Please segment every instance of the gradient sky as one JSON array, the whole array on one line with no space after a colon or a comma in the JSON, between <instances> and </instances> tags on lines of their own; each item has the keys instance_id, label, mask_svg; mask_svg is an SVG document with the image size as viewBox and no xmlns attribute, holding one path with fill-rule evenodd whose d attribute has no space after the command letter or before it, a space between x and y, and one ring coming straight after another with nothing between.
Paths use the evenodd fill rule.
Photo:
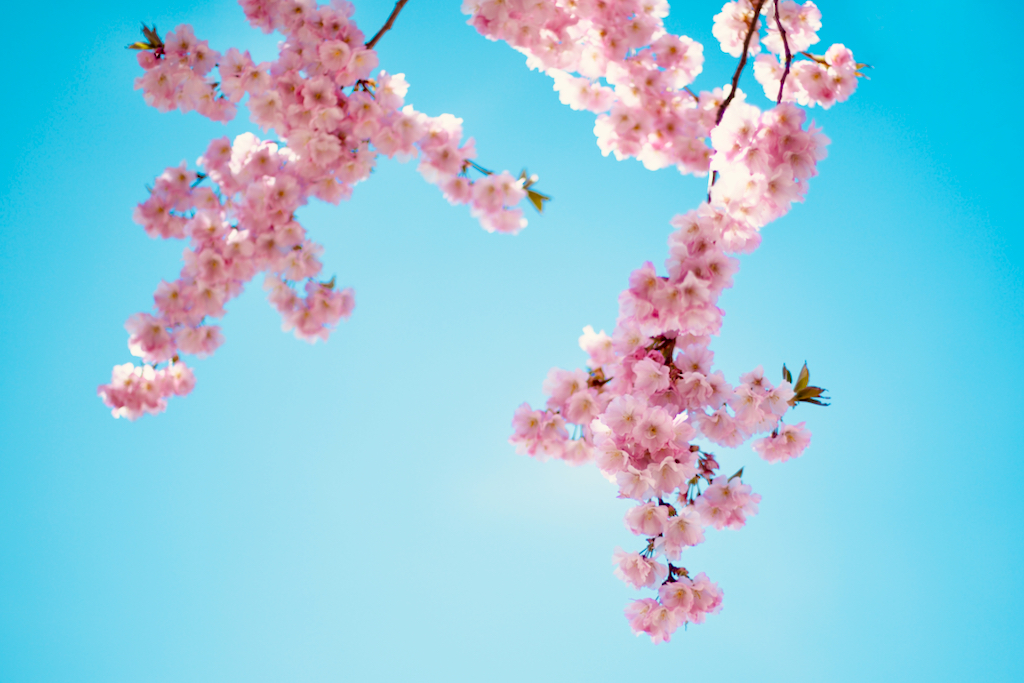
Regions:
<instances>
[{"instance_id":1,"label":"gradient sky","mask_svg":"<svg viewBox=\"0 0 1024 683\"><path fill-rule=\"evenodd\" d=\"M187 22L215 48L248 47L257 59L272 59L276 40L249 28L233 2L139 1L7 6L3 161L0 165L0 360L0 682L185 681L587 681L678 678L765 681L1018 681L1024 679L1021 398L1024 327L1019 171L1021 155L1018 6L1010 3L822 3L824 43L843 42L874 68L849 102L813 116L833 141L805 203L771 226L721 302L727 313L715 360L730 380L762 362L771 376L808 359L814 381L831 390L831 408L799 407L815 436L805 456L784 465L761 463L747 447L719 452L725 470L746 466L745 480L764 496L760 512L741 532L711 532L686 565L709 574L726 592L723 611L658 647L632 635L621 612L633 593L612 576L611 551L637 545L621 521L627 506L597 471L519 457L506 442L516 405L542 401L541 383L550 366L578 367L586 360L576 341L584 324L611 330L628 273L646 260L663 263L670 218L698 204L705 181L601 157L592 133L593 115L561 106L548 78L524 68L522 56L466 27L457 0L412 0L379 46L382 67L407 74L417 110L461 116L485 167L536 172L555 201L518 236L486 235L463 207L452 207L407 164L385 161L342 207L313 203L299 217L324 247L325 272L357 291L357 309L326 344L308 345L284 334L257 281L227 308L225 343L213 358L197 363L194 394L134 423L113 419L94 393L115 364L129 361L123 321L150 306L157 283L178 273L182 244L150 240L130 216L161 169L199 156L211 138L255 129L244 115L228 125L147 108L132 85L140 70L125 49L144 20L166 30ZM707 63L698 88L723 84L734 65L709 34L719 2L678 2L667 27L704 42ZM356 18L368 35L384 22L391 0L358 0ZM767 105L750 78L752 102Z\"/></svg>"}]
</instances>

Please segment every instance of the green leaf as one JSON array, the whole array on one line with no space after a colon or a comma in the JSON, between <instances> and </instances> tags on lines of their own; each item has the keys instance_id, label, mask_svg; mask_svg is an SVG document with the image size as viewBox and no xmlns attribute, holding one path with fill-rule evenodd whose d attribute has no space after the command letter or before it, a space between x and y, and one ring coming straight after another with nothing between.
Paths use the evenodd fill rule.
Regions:
<instances>
[{"instance_id":1,"label":"green leaf","mask_svg":"<svg viewBox=\"0 0 1024 683\"><path fill-rule=\"evenodd\" d=\"M729 477L728 481L732 481L730 480L737 478L741 478L743 473L744 469L742 466L738 471L731 476Z\"/></svg>"},{"instance_id":2,"label":"green leaf","mask_svg":"<svg viewBox=\"0 0 1024 683\"><path fill-rule=\"evenodd\" d=\"M802 389L794 395L793 399L790 400L790 405L795 405L800 402L804 402L822 406L826 406L830 404L822 402L819 398L827 400L829 397L825 395L826 389L819 387L809 386Z\"/></svg>"},{"instance_id":3,"label":"green leaf","mask_svg":"<svg viewBox=\"0 0 1024 683\"><path fill-rule=\"evenodd\" d=\"M796 384L794 387L794 391L798 393L808 385L809 381L809 370L806 362L805 362L798 377Z\"/></svg>"},{"instance_id":4,"label":"green leaf","mask_svg":"<svg viewBox=\"0 0 1024 683\"><path fill-rule=\"evenodd\" d=\"M156 49L161 49L165 46L160 38L155 25L151 29L144 24L142 26L142 32L146 42L139 41L129 45L127 49L143 50Z\"/></svg>"},{"instance_id":5,"label":"green leaf","mask_svg":"<svg viewBox=\"0 0 1024 683\"><path fill-rule=\"evenodd\" d=\"M821 396L826 390L822 388L810 386L812 387L805 387L795 393L795 397L798 400L802 400L806 398L816 398Z\"/></svg>"},{"instance_id":6,"label":"green leaf","mask_svg":"<svg viewBox=\"0 0 1024 683\"><path fill-rule=\"evenodd\" d=\"M142 32L144 36L150 44L163 46L163 44L157 31L155 23L151 29L144 24L142 26Z\"/></svg>"},{"instance_id":7,"label":"green leaf","mask_svg":"<svg viewBox=\"0 0 1024 683\"><path fill-rule=\"evenodd\" d=\"M543 214L544 204L545 201L551 201L551 197L535 191L533 190L527 190L528 198L538 212Z\"/></svg>"},{"instance_id":8,"label":"green leaf","mask_svg":"<svg viewBox=\"0 0 1024 683\"><path fill-rule=\"evenodd\" d=\"M791 385L793 380L791 372L788 369L784 363L782 370L782 375L784 380L791 383Z\"/></svg>"}]
</instances>

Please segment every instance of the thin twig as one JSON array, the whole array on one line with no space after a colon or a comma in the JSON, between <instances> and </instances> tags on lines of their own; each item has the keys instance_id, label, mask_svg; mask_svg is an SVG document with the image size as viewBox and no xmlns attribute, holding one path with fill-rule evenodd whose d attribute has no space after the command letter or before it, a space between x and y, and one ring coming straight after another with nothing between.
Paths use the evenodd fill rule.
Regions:
<instances>
[{"instance_id":1,"label":"thin twig","mask_svg":"<svg viewBox=\"0 0 1024 683\"><path fill-rule=\"evenodd\" d=\"M738 86L739 79L747 61L749 45L757 25L758 19L765 0L758 0L753 9L753 15L744 40L741 58L733 76L731 84L731 90L729 94L719 107L716 117L715 126L720 124L726 110L735 96ZM711 202L711 191L719 176L718 171L713 171L709 176L709 181L707 189L707 202Z\"/></svg>"},{"instance_id":2,"label":"thin twig","mask_svg":"<svg viewBox=\"0 0 1024 683\"><path fill-rule=\"evenodd\" d=\"M744 40L741 59L732 79L731 90L725 101L721 104L717 113L715 125L717 126L721 121L727 108L735 96L738 86L739 79L747 61L749 45L753 34L756 29L757 23L762 7L766 0L758 0L753 9L753 16L749 25L747 34Z\"/></svg>"},{"instance_id":3,"label":"thin twig","mask_svg":"<svg viewBox=\"0 0 1024 683\"><path fill-rule=\"evenodd\" d=\"M466 163L474 168L478 171L488 176L493 174L493 172L483 167L470 159L466 159L465 162Z\"/></svg>"},{"instance_id":4,"label":"thin twig","mask_svg":"<svg viewBox=\"0 0 1024 683\"><path fill-rule=\"evenodd\" d=\"M783 42L786 60L785 65L785 69L781 79L777 100L777 104L781 104L784 89L784 85L789 74L792 60L792 56L785 30L781 22L779 14L779 5L778 0L774 0L775 6L775 20Z\"/></svg>"},{"instance_id":5,"label":"thin twig","mask_svg":"<svg viewBox=\"0 0 1024 683\"><path fill-rule=\"evenodd\" d=\"M381 28L365 46L368 49L373 49L376 44L379 40L387 31L391 29L396 18L399 13L408 1L409 0L397 0L396 4L386 22Z\"/></svg>"}]
</instances>

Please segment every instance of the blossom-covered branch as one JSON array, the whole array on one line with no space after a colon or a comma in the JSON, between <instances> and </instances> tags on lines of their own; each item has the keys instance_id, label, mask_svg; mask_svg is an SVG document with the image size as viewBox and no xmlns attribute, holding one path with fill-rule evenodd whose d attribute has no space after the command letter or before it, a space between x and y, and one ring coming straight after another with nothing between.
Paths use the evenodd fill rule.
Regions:
<instances>
[{"instance_id":1,"label":"blossom-covered branch","mask_svg":"<svg viewBox=\"0 0 1024 683\"><path fill-rule=\"evenodd\" d=\"M408 1L409 0L398 0L396 4L385 23L371 39L366 44L366 49L373 49L382 36L392 27L396 18Z\"/></svg>"},{"instance_id":2,"label":"blossom-covered branch","mask_svg":"<svg viewBox=\"0 0 1024 683\"><path fill-rule=\"evenodd\" d=\"M734 72L728 96L719 107L715 121L716 125L720 124L725 112L737 93L739 80L745 67L749 51L751 39L760 25L759 16L765 0L758 0L746 18L747 27L740 54L740 60Z\"/></svg>"},{"instance_id":3,"label":"blossom-covered branch","mask_svg":"<svg viewBox=\"0 0 1024 683\"><path fill-rule=\"evenodd\" d=\"M488 172L476 179L469 177L476 155L474 139L463 140L462 120L446 113L432 118L404 103L408 87L403 75L379 70L373 44L393 23L406 0L399 1L384 27L368 44L352 18L353 7L345 1L321 7L308 0L242 0L248 22L266 32L279 31L285 36L276 61L256 64L248 53L232 48L222 55L196 38L190 26L180 26L162 38L155 28L143 27L144 40L132 45L145 72L136 82L148 103L161 111L194 111L215 121L230 121L244 97L253 121L286 143L264 141L249 133L213 141L192 171L185 162L162 173L134 217L152 237L189 239L180 276L157 287L155 314L139 313L128 320L129 350L145 364L139 368L130 363L115 367L110 384L99 387L100 395L116 417L134 418L165 409L167 397L191 392L195 380L180 355L208 356L224 341L219 328L209 322L225 315L224 305L261 271L273 305L282 315L284 329L307 341L326 340L334 326L352 313L355 298L350 288L335 288L335 278L320 282L322 248L308 238L296 212L312 198L335 203L350 196L355 185L368 177L380 155L406 160L418 156L421 175L440 188L449 203L467 205L486 231L515 234L527 224L518 205L526 197L540 211L535 176Z\"/></svg>"},{"instance_id":4,"label":"blossom-covered branch","mask_svg":"<svg viewBox=\"0 0 1024 683\"><path fill-rule=\"evenodd\" d=\"M598 113L595 130L602 153L639 159L651 170L674 164L682 173L713 174L706 202L673 220L664 276L649 262L633 272L619 299L619 317L612 336L586 327L579 343L588 356L587 370L552 369L542 387L549 398L540 410L525 403L515 411L511 441L519 451L541 459L556 458L576 465L594 461L623 497L637 502L624 518L629 531L645 539L639 552L615 551L615 574L634 587L655 590L657 595L632 602L625 612L634 631L665 642L682 623L699 623L722 606L722 592L703 572L695 575L682 564L684 548L704 542L706 527L740 529L757 510L760 497L742 480L743 468L731 476L721 475L718 459L699 444L704 440L730 449L757 435L753 449L770 463L799 457L811 441L804 423L783 422L798 403L823 404L823 389L811 386L806 364L795 385L787 368L777 385L759 367L741 376L735 386L713 367L712 337L720 331L723 313L716 303L740 265L731 254L752 252L760 243L760 228L786 214L803 196L829 141L792 102L827 107L848 97L856 86L857 67L848 49L834 44L822 59L798 62L775 107L765 112L750 103L737 85L748 56L769 50L755 59L755 76L774 101L783 75L769 69L790 41L800 51L817 42L820 14L813 2L782 1L763 38L760 15L766 0L728 2L714 19L713 33L725 52L740 59L730 85L696 94L688 87L702 70L703 48L688 37L669 34L662 23L668 8L664 0L623 0L617 3L564 1L466 0L463 6L471 24L489 39L504 40L527 56L527 64L550 75L563 103Z\"/></svg>"},{"instance_id":5,"label":"blossom-covered branch","mask_svg":"<svg viewBox=\"0 0 1024 683\"><path fill-rule=\"evenodd\" d=\"M785 59L785 65L776 99L776 104L781 104L782 100L785 82L790 72L792 61L792 55L787 37L785 28L781 21L779 13L779 0L774 0L774 11L776 26L784 47Z\"/></svg>"}]
</instances>

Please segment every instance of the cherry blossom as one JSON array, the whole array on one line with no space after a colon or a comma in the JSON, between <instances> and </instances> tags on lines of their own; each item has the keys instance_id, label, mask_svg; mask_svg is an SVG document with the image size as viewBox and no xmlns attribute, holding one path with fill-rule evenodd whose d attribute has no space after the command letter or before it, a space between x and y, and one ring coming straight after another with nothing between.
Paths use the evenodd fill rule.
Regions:
<instances>
[{"instance_id":1,"label":"cherry blossom","mask_svg":"<svg viewBox=\"0 0 1024 683\"><path fill-rule=\"evenodd\" d=\"M761 243L761 230L804 199L829 142L802 107L828 108L851 97L865 68L845 45L833 44L820 55L808 51L820 41L821 13L811 0L734 0L713 17L711 30L723 53L739 60L730 83L704 90L691 89L707 58L702 44L665 29L666 0L463 0L463 11L480 35L505 42L526 56L527 66L550 76L561 103L595 115L594 130L600 152L620 160L635 158L651 171L672 166L682 173L709 177L705 201L670 220L669 255L662 270L647 261L631 273L618 301L618 319L611 334L586 326L578 343L588 357L586 370L551 369L542 387L548 398L542 409L524 403L513 413L511 442L519 453L581 465L591 461L632 505L624 525L643 540L638 551L615 550L613 573L634 588L655 591L626 606L629 628L658 642L667 642L679 627L720 611L724 592L706 576L683 567L686 549L705 542L707 530L741 529L758 511L761 498L743 478L743 467L727 477L711 447L734 448L757 436L752 449L769 464L800 457L812 439L805 422L785 422L800 403L826 405L805 364L796 379L784 364L781 381L773 384L760 366L733 382L714 366L711 339L721 331L724 312L717 304L740 266L736 255L753 252ZM408 0L399 0L384 27L368 42L352 19L354 8L344 0L318 6L314 0L240 0L251 25L284 36L277 60L259 64L236 47L219 54L183 25L161 38L155 29L144 29L145 42L133 45L144 73L135 83L148 103L161 111L194 111L215 121L229 121L243 102L270 140L249 133L213 141L192 170L184 162L161 173L134 217L152 237L188 239L179 278L157 286L154 313L140 313L128 319L129 351L144 363L119 365L99 392L115 416L133 418L163 410L168 396L188 394L196 381L179 354L208 356L224 341L216 320L250 280L262 272L269 301L281 313L284 329L309 342L324 338L354 310L353 292L321 278L321 247L308 238L295 213L312 198L338 203L369 175L379 156L419 160L418 171L453 204L466 205L486 231L516 234L526 223L519 206L525 198L539 210L549 198L535 190L536 176L493 172L476 163L476 145L453 115L427 116L404 102L409 88L402 74L381 70L374 46ZM759 107L738 86L748 61L771 106Z\"/></svg>"},{"instance_id":2,"label":"cherry blossom","mask_svg":"<svg viewBox=\"0 0 1024 683\"><path fill-rule=\"evenodd\" d=\"M134 44L144 74L135 81L147 103L161 111L193 111L218 122L232 120L243 98L255 123L284 143L262 140L252 133L214 140L192 171L185 162L167 170L155 180L149 197L136 208L134 218L153 237L190 240L178 280L162 283L155 294L156 314L139 313L128 320L129 351L151 367L164 362L178 363L180 353L207 357L224 341L219 329L208 322L224 315L226 302L240 294L248 282L262 272L271 305L282 315L282 328L311 343L327 339L336 324L352 315L355 303L352 289L335 287L336 279L320 280L322 247L310 240L295 213L313 197L333 204L351 196L354 186L369 176L379 156L419 160L419 173L441 189L449 203L467 205L486 231L515 234L528 223L518 205L527 196L538 211L549 198L533 189L537 176L494 173L477 164L474 139L464 139L462 120L447 113L431 118L404 102L409 87L403 75L380 70L373 45L391 25L404 2L400 2L380 33L368 43L352 18L353 5L343 1L317 6L313 0L242 0L249 23L267 32L277 31L284 35L276 61L256 64L248 53L231 47L223 55L196 38L191 26L179 26L162 39L155 29L144 28L146 41ZM115 416L135 419L145 412L161 412L167 396L188 391L157 391L161 399L142 403L144 410L134 408L134 393L114 390L127 376L116 368L111 383L98 391Z\"/></svg>"},{"instance_id":3,"label":"cherry blossom","mask_svg":"<svg viewBox=\"0 0 1024 683\"><path fill-rule=\"evenodd\" d=\"M666 2L638 0L588 1L465 0L463 7L471 25L491 40L503 40L527 56L527 65L550 76L561 101L574 109L596 112L595 132L600 150L619 159L634 157L651 170L673 165L684 174L710 175L706 202L673 220L664 275L649 261L633 271L619 299L619 317L612 335L586 327L579 343L588 357L587 371L553 369L542 387L549 398L539 411L524 403L516 410L510 442L523 454L579 462L587 455L617 488L619 497L636 501L624 520L629 531L647 540L639 552L615 551L615 574L633 587L657 589L657 598L643 597L625 609L631 629L662 643L682 624L699 622L722 607L722 591L703 574L693 575L680 564L686 548L704 542L706 529L740 529L757 513L761 497L742 479L743 469L726 477L706 443L731 449L760 434L753 450L770 463L799 457L811 440L803 422L793 426L782 421L800 403L824 405L822 388L810 386L806 363L796 382L785 365L780 383L772 384L759 366L733 385L713 366L712 337L720 332L724 313L717 302L740 265L734 255L754 251L761 242L760 230L802 201L830 142L799 106L829 107L850 97L863 68L844 45L832 45L822 57L805 52L818 41L821 15L813 2L739 0L725 4L711 28L723 51L740 60L730 84L698 93L688 87L701 72L705 51L694 40L665 31ZM754 56L754 74L774 106L762 110L737 87L749 56Z\"/></svg>"}]
</instances>

